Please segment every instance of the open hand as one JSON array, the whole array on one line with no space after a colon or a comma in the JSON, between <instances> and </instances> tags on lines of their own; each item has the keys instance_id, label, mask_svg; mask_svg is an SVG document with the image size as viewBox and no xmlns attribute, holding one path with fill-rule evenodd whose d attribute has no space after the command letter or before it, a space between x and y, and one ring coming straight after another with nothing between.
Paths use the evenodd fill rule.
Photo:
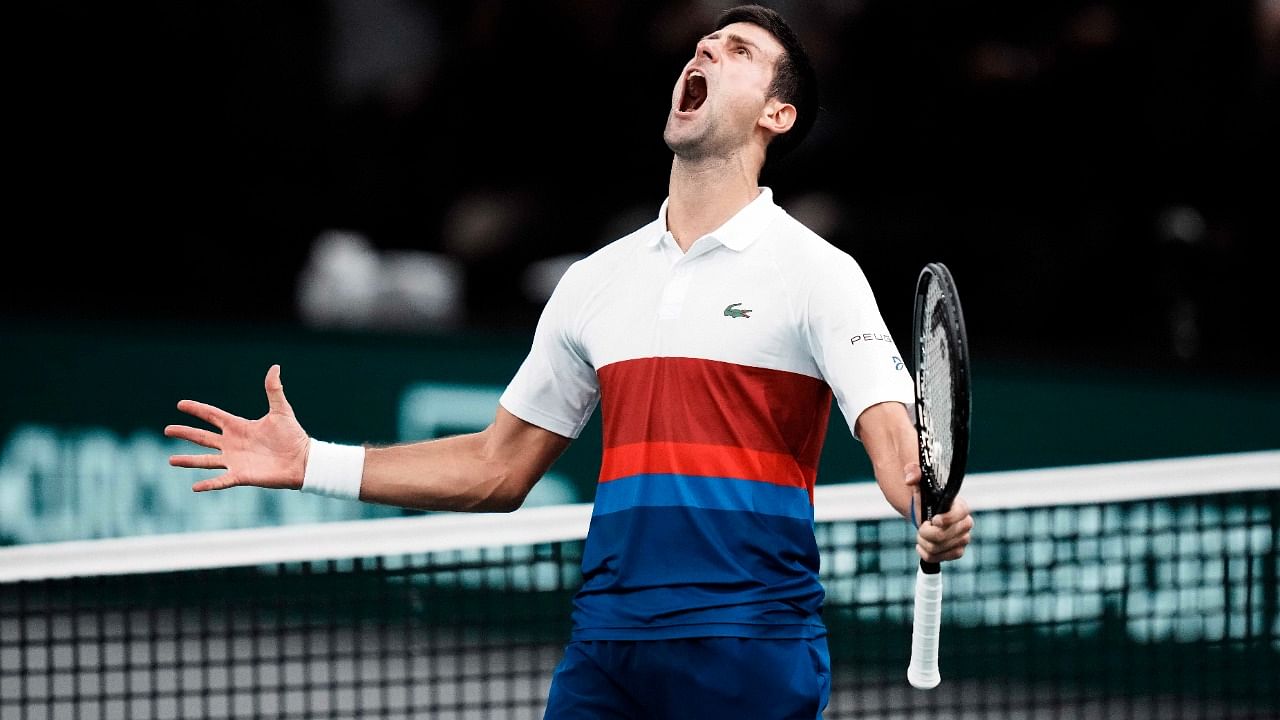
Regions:
<instances>
[{"instance_id":1,"label":"open hand","mask_svg":"<svg viewBox=\"0 0 1280 720\"><path fill-rule=\"evenodd\" d=\"M217 490L237 486L254 486L267 488L296 489L301 487L309 448L309 437L297 420L285 396L280 378L280 365L272 365L265 378L265 388L269 406L268 413L255 421L236 416L210 405L190 400L179 401L177 408L218 428L220 433L183 425L170 425L164 428L165 436L186 440L201 446L220 451L215 454L173 455L169 460L171 466L201 469L226 469L222 475L193 484L193 491Z\"/></svg>"}]
</instances>

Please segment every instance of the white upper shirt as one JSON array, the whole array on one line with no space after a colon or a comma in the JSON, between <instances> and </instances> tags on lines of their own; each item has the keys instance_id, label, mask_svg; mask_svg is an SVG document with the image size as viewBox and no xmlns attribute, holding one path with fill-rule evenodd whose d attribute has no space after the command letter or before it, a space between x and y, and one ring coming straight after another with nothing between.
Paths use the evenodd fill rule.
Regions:
<instances>
[{"instance_id":1,"label":"white upper shirt","mask_svg":"<svg viewBox=\"0 0 1280 720\"><path fill-rule=\"evenodd\" d=\"M695 241L686 254L680 250L666 225L666 201L652 222L570 266L541 315L530 353L499 401L515 416L565 437L577 438L599 400L598 370L619 361L656 357L698 358L811 376L829 385L851 429L864 409L883 401L899 401L913 408L913 386L902 356L888 332L868 282L855 260L802 225L774 203L770 188L762 188L757 198L717 229Z\"/></svg>"}]
</instances>

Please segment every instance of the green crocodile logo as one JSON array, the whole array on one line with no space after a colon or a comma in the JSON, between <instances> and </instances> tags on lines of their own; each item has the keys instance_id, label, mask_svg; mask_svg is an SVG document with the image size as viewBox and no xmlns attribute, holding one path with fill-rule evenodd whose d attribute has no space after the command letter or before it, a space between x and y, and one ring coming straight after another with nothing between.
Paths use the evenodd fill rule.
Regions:
<instances>
[{"instance_id":1,"label":"green crocodile logo","mask_svg":"<svg viewBox=\"0 0 1280 720\"><path fill-rule=\"evenodd\" d=\"M723 314L727 317L734 318L750 318L751 309L739 309L739 306L743 303L739 302L740 303L734 303L726 307Z\"/></svg>"}]
</instances>

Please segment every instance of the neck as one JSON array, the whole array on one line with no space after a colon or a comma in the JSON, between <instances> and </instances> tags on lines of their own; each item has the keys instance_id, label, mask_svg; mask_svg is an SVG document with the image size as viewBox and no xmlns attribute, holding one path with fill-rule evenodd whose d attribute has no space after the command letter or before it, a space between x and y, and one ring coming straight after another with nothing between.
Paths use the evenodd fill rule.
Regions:
<instances>
[{"instance_id":1,"label":"neck","mask_svg":"<svg viewBox=\"0 0 1280 720\"><path fill-rule=\"evenodd\" d=\"M676 155L671 171L666 219L668 228L681 250L687 252L696 240L720 226L759 195L758 178L762 162L753 162L739 153L728 156L693 160Z\"/></svg>"}]
</instances>

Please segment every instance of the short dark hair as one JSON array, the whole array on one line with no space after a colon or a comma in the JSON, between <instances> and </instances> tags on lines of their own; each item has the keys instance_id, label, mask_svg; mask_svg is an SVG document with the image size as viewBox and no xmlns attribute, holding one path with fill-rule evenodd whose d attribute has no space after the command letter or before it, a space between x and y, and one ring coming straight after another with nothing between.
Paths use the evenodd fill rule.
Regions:
<instances>
[{"instance_id":1,"label":"short dark hair","mask_svg":"<svg viewBox=\"0 0 1280 720\"><path fill-rule=\"evenodd\" d=\"M731 24L740 22L756 25L770 33L783 48L783 54L777 61L768 97L774 97L796 107L796 120L789 131L774 138L771 144L775 158L787 153L799 145L809 132L815 121L819 103L816 73L807 53L794 32L778 12L759 5L744 5L731 8L723 12L717 21L715 29L719 30Z\"/></svg>"}]
</instances>

